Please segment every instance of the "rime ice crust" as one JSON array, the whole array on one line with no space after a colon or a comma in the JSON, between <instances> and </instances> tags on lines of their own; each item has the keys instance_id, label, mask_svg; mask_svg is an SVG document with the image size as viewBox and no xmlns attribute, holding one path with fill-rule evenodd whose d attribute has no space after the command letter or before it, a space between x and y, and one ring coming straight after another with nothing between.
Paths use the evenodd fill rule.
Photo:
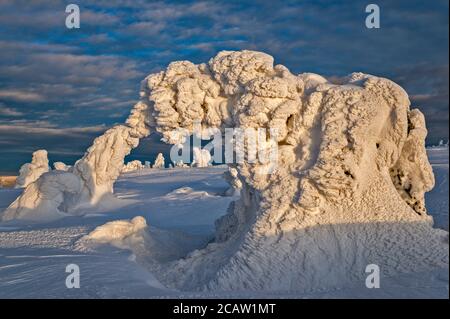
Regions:
<instances>
[{"instance_id":1,"label":"rime ice crust","mask_svg":"<svg viewBox=\"0 0 450 319\"><path fill-rule=\"evenodd\" d=\"M230 196L234 196L235 194L239 194L242 187L242 182L239 178L238 172L236 168L231 166L229 166L227 171L225 172L224 172L223 176L226 182L230 185L229 189L225 192L225 195Z\"/></svg>"},{"instance_id":2,"label":"rime ice crust","mask_svg":"<svg viewBox=\"0 0 450 319\"><path fill-rule=\"evenodd\" d=\"M405 91L390 80L356 72L334 84L318 75L308 73L295 76L282 65L273 66L273 58L264 53L248 51L233 52L223 51L206 64L195 65L186 61L171 63L166 70L148 77L148 91L153 124L169 144L183 143L183 134L173 134L174 130L193 132L196 120L205 128L277 128L279 133L277 137L279 158L276 171L266 175L263 163L244 163L236 166L242 185L241 198L230 206L228 214L217 221L216 242L178 262L160 274L165 283L183 289L300 289L307 290L362 278L367 263L378 263L386 275L448 265L448 243L444 243L444 232L433 230L425 210L424 193L433 187L433 175L424 148L426 129L421 111L409 109L410 102ZM172 282L176 273L185 275Z\"/></svg>"},{"instance_id":3,"label":"rime ice crust","mask_svg":"<svg viewBox=\"0 0 450 319\"><path fill-rule=\"evenodd\" d=\"M26 187L23 193L7 209L1 216L2 220L19 219L38 221L41 217L47 219L46 209L50 214L52 220L67 214L75 214L77 210L93 207L111 199L114 184L123 168L125 156L129 154L132 149L138 146L139 140L149 134L148 122L149 118L146 104L138 102L133 108L129 117L124 125L118 125L108 130L102 135L96 138L91 146L80 160L66 172L56 170L48 172L46 178L40 178ZM58 200L46 200L51 197ZM45 210L39 208L44 206Z\"/></svg>"},{"instance_id":4,"label":"rime ice crust","mask_svg":"<svg viewBox=\"0 0 450 319\"><path fill-rule=\"evenodd\" d=\"M403 89L389 80L356 72L334 84L315 74L292 75L283 65L273 66L273 58L264 53L248 51L234 52L223 51L206 64L195 65L187 61L172 62L166 70L148 77L149 98L156 130L163 134L167 142L175 144L181 143L183 137L172 133L178 129L194 132L194 121L200 121L204 129L215 127L222 129L228 127L251 128L277 128L279 133L277 138L280 155L277 176L292 176L298 183L294 200L303 210L312 214L320 212L323 201L339 201L344 197L358 196L367 186L367 172L375 170L384 173L392 169L393 180L400 179L393 172L400 165L402 169L402 181L395 182L400 193L409 205L419 213L425 213L424 193L432 188L432 171L425 154L424 141L426 130L422 114L417 110L409 111L409 99ZM273 182L264 174L259 174L258 164L244 164L239 166L239 172L255 190L262 191ZM405 163L405 157L412 157L415 166Z\"/></svg>"},{"instance_id":5,"label":"rime ice crust","mask_svg":"<svg viewBox=\"0 0 450 319\"><path fill-rule=\"evenodd\" d=\"M80 193L82 186L80 179L75 175L69 172L55 170L41 175L39 179L27 186L23 193L5 210L2 216L3 221L15 219L23 219L36 222L48 221L67 216L65 212L70 201Z\"/></svg>"},{"instance_id":6,"label":"rime ice crust","mask_svg":"<svg viewBox=\"0 0 450 319\"><path fill-rule=\"evenodd\" d=\"M363 282L365 266L370 263L378 264L384 276L448 266L448 233L431 228L431 219L425 212L424 193L433 187L434 179L424 148L426 130L423 115L417 110L410 110L407 93L393 81L357 72L332 83L319 75L308 73L293 76L285 66L273 65L273 57L260 52L246 51L222 51L206 64L195 65L187 61L172 62L165 71L148 76L142 83L140 102L136 104L126 124L114 127L98 138L67 176L48 175L56 180L76 177L80 182L80 191L72 194L47 186L51 181L41 178L29 187L8 210L8 216L21 216L21 210L33 202L35 193L47 194L51 190L63 203L49 203L50 211L67 206L67 211L84 203L94 205L106 196L111 194L125 157L152 128L161 133L165 141L172 144L183 144L186 132L193 132L197 120L205 130L213 128L277 128L278 161L276 170L268 174L264 163L243 163L236 166L237 177L242 183L241 198L231 204L226 215L217 221L216 241L180 259L160 265L151 262L151 269L165 285L180 289L195 290L257 290L261 289L306 291Z\"/></svg>"}]
</instances>

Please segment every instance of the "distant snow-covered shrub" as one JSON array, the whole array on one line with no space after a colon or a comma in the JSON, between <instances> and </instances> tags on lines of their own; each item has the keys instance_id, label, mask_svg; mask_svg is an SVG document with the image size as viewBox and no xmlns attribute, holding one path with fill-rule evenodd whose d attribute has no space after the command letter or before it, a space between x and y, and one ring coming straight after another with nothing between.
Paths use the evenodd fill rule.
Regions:
<instances>
[{"instance_id":1,"label":"distant snow-covered shrub","mask_svg":"<svg viewBox=\"0 0 450 319\"><path fill-rule=\"evenodd\" d=\"M145 168L141 161L137 160L134 160L129 162L123 166L121 172L123 173L135 171L140 170Z\"/></svg>"},{"instance_id":2,"label":"distant snow-covered shrub","mask_svg":"<svg viewBox=\"0 0 450 319\"><path fill-rule=\"evenodd\" d=\"M164 157L162 153L158 153L158 154L153 165L153 168L165 168L165 161Z\"/></svg>"},{"instance_id":3,"label":"distant snow-covered shrub","mask_svg":"<svg viewBox=\"0 0 450 319\"><path fill-rule=\"evenodd\" d=\"M207 167L211 165L211 155L209 151L205 149L201 149L197 147L193 147L193 158L192 167Z\"/></svg>"}]
</instances>

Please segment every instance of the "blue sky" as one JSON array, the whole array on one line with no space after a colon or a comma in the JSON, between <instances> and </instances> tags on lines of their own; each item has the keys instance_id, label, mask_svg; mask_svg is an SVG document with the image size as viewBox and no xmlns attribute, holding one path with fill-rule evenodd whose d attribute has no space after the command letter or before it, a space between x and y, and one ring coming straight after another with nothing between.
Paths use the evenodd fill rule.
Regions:
<instances>
[{"instance_id":1,"label":"blue sky","mask_svg":"<svg viewBox=\"0 0 450 319\"><path fill-rule=\"evenodd\" d=\"M221 50L247 49L264 51L274 56L277 63L286 65L293 73L313 72L328 76L342 76L354 71L358 71L391 78L408 90L413 106L418 106L426 114L429 133L428 144L437 143L441 138L448 139L449 107L448 101L449 51L449 31L448 0L419 1L415 0L376 1L381 10L381 29L369 29L365 28L365 8L369 1L169 1L162 2L133 0L115 1L18 1L0 0L0 172L13 172L29 159L33 150L43 148L48 150L52 161L61 160L69 164L80 157L95 137L113 124L122 122L137 99L140 82L146 75L164 68L170 62L176 60L190 60L196 63L204 62ZM168 149L153 136L146 140L130 158L153 160L156 153ZM81 28L68 30L65 26L65 6L70 3L78 3L81 13Z\"/></svg>"}]
</instances>

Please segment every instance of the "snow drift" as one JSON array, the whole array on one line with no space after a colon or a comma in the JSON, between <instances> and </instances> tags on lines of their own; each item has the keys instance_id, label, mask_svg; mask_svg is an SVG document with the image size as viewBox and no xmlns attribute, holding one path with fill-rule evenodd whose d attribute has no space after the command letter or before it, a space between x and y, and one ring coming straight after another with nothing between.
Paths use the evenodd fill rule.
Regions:
<instances>
[{"instance_id":1,"label":"snow drift","mask_svg":"<svg viewBox=\"0 0 450 319\"><path fill-rule=\"evenodd\" d=\"M267 163L245 161L236 165L237 177L242 183L241 198L230 205L228 214L218 220L215 241L180 260L173 260L163 265L148 262L144 251L140 257L165 285L179 289L250 290L266 289L307 291L364 282L366 264L378 264L384 276L448 266L448 232L432 229L432 221L425 211L424 194L434 186L434 177L425 152L424 140L427 133L423 114L417 109L411 110L408 96L402 88L390 80L360 73L354 73L333 83L319 75L307 73L295 75L282 65L273 65L273 57L260 52L246 51L222 51L206 64L196 65L187 61L172 62L165 71L148 76L142 83L141 96L126 124L114 127L98 138L73 168L70 178L80 180L80 191L74 190L72 183L67 183L66 190L48 186L65 180L69 175L41 178L29 187L9 209L11 217L20 216L24 207L30 207L35 193L46 194L54 192L58 201L48 203L51 210L60 209L70 210L84 203L94 205L112 194L114 182L120 173L124 158L152 128L163 135L164 141L180 145L186 137L181 131L193 133L195 123L200 122L203 130L234 128L251 129L276 128L278 156L275 169L268 174ZM272 143L268 136L262 147L269 147ZM238 145L245 150L249 144Z\"/></svg>"},{"instance_id":2,"label":"snow drift","mask_svg":"<svg viewBox=\"0 0 450 319\"><path fill-rule=\"evenodd\" d=\"M134 254L145 257L148 262L156 265L181 258L191 251L197 248L205 245L205 239L201 236L188 235L179 231L158 229L147 224L145 218L141 216L137 216L129 220L118 220L112 221L97 227L87 235L84 236L75 243L78 251L91 251L100 245L108 244L119 248L132 250Z\"/></svg>"},{"instance_id":3,"label":"snow drift","mask_svg":"<svg viewBox=\"0 0 450 319\"><path fill-rule=\"evenodd\" d=\"M65 163L61 162L54 162L54 164L53 165L55 170L65 171L69 171L71 167L70 165L66 165Z\"/></svg>"},{"instance_id":4,"label":"snow drift","mask_svg":"<svg viewBox=\"0 0 450 319\"><path fill-rule=\"evenodd\" d=\"M141 216L137 216L129 220L118 220L107 223L98 227L94 230L84 237L84 240L92 241L98 243L108 243L119 242L125 240L126 238L135 234L147 227L147 224L145 218Z\"/></svg>"}]
</instances>

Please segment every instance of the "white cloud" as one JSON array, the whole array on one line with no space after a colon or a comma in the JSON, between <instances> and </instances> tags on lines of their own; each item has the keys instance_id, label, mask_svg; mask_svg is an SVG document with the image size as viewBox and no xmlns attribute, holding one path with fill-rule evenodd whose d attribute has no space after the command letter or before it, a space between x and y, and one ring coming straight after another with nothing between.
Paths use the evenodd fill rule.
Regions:
<instances>
[{"instance_id":1,"label":"white cloud","mask_svg":"<svg viewBox=\"0 0 450 319\"><path fill-rule=\"evenodd\" d=\"M34 102L40 102L44 100L45 100L44 96L38 93L21 90L11 89L3 89L1 90L0 91L0 98L2 98L15 101Z\"/></svg>"},{"instance_id":2,"label":"white cloud","mask_svg":"<svg viewBox=\"0 0 450 319\"><path fill-rule=\"evenodd\" d=\"M5 104L1 103L0 104L0 116L3 116L16 117L24 115L24 113L17 110L13 108L7 107Z\"/></svg>"}]
</instances>

